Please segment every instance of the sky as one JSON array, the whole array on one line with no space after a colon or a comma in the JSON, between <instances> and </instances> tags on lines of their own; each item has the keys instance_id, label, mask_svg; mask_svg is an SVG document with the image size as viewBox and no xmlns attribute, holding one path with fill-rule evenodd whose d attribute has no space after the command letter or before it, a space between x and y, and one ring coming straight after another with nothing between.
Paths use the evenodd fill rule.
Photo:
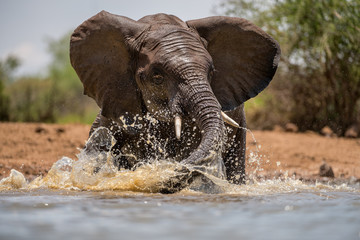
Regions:
<instances>
[{"instance_id":1,"label":"sky","mask_svg":"<svg viewBox=\"0 0 360 240\"><path fill-rule=\"evenodd\" d=\"M21 63L20 67L16 70L16 75L35 74L46 73L44 72L52 57L47 53L47 41L50 39L59 39L67 33L73 30L84 21L102 10L121 15L137 20L146 15L158 13L164 13L173 14L183 20L188 20L206 17L214 15L214 7L219 4L222 0L181 0L179 1L167 0L62 0L0 0L0 60L4 60L9 55L15 55L20 59Z\"/></svg>"}]
</instances>

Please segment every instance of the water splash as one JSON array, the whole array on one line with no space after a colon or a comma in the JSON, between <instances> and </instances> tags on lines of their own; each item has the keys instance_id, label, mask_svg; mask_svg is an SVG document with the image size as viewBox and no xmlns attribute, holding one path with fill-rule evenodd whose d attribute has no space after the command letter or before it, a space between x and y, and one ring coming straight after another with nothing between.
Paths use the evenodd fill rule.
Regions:
<instances>
[{"instance_id":1,"label":"water splash","mask_svg":"<svg viewBox=\"0 0 360 240\"><path fill-rule=\"evenodd\" d=\"M245 196L263 195L304 191L360 191L345 184L334 186L320 183L312 184L306 184L298 180L290 178L286 175L281 179L263 180L259 181L256 176L262 165L263 156L259 154L260 150L253 135L252 136L255 143L255 150L250 152L248 159L249 164L255 166L248 176L248 182L244 185L232 185L214 173L221 172L221 165L214 163L203 167L185 166L174 160L161 158L137 164L133 169L119 169L114 163L117 157L112 154L111 149L116 142L110 131L106 128L101 127L94 132L86 144L85 148L77 155L77 161L67 157L63 157L54 164L45 177L41 176L28 183L23 174L15 170L11 170L10 176L0 181L0 191L21 189L25 190L42 189L62 189L78 191L125 191L155 193L172 193L180 191L184 194L204 193L233 194Z\"/></svg>"},{"instance_id":2,"label":"water splash","mask_svg":"<svg viewBox=\"0 0 360 240\"><path fill-rule=\"evenodd\" d=\"M212 181L223 181L211 175L219 172L222 165L214 163L204 166L199 167L183 165L171 159L157 159L142 161L131 169L120 169L114 164L119 156L112 153L111 148L117 143L108 128L100 127L92 134L85 146L77 156L78 161L65 157L55 162L45 177L39 177L28 184L24 177L20 172L13 170L8 178L2 180L0 186L0 190L23 189L35 189L39 188L60 189L81 190L102 191L106 190L129 191L173 193L186 188L212 193L223 191Z\"/></svg>"},{"instance_id":3,"label":"water splash","mask_svg":"<svg viewBox=\"0 0 360 240\"><path fill-rule=\"evenodd\" d=\"M0 190L9 189L17 189L26 188L27 186L27 182L23 174L14 169L12 169L10 173L10 176L6 178L3 178L0 182Z\"/></svg>"},{"instance_id":4,"label":"water splash","mask_svg":"<svg viewBox=\"0 0 360 240\"><path fill-rule=\"evenodd\" d=\"M184 171L183 167L179 163L166 161L158 161L151 163L146 163L140 166L135 170L124 170L116 171L106 167L97 173L92 173L88 170L94 167L90 164L82 165L83 164L80 160L76 161L66 157L64 157L56 162L45 177L39 177L28 183L23 174L15 170L12 170L10 176L0 181L0 191L23 189L21 190L48 189L56 189L80 191L124 191L154 193L160 192L165 193L172 193L182 189L181 194L209 193L226 194L248 196L269 195L282 193L311 192L343 191L356 192L360 192L360 189L349 186L346 184L336 185L332 185L321 183L307 184L299 180L290 178L255 181L242 185L237 185L231 184L226 181L204 173L193 171Z\"/></svg>"}]
</instances>

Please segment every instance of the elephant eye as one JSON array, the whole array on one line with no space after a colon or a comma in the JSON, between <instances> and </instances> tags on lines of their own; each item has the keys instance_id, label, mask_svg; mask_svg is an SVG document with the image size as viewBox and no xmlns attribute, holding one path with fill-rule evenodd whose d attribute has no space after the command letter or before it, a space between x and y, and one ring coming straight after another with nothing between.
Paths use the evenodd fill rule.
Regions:
<instances>
[{"instance_id":1,"label":"elephant eye","mask_svg":"<svg viewBox=\"0 0 360 240\"><path fill-rule=\"evenodd\" d=\"M153 81L156 85L159 85L163 83L164 81L164 79L163 74L162 76L159 72L155 71L157 72L154 72L152 77Z\"/></svg>"},{"instance_id":2,"label":"elephant eye","mask_svg":"<svg viewBox=\"0 0 360 240\"><path fill-rule=\"evenodd\" d=\"M209 71L208 74L208 81L211 81L215 71L214 67L212 66Z\"/></svg>"},{"instance_id":3,"label":"elephant eye","mask_svg":"<svg viewBox=\"0 0 360 240\"><path fill-rule=\"evenodd\" d=\"M208 75L208 79L211 80L213 76L213 71L209 71Z\"/></svg>"}]
</instances>

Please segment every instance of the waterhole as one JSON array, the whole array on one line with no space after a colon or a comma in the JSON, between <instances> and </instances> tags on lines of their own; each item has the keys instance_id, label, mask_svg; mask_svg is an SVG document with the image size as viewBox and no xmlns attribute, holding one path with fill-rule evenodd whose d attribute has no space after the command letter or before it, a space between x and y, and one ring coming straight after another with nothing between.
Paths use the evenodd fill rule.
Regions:
<instances>
[{"instance_id":1,"label":"waterhole","mask_svg":"<svg viewBox=\"0 0 360 240\"><path fill-rule=\"evenodd\" d=\"M114 144L114 140L105 129L94 132L93 138L88 141L86 150L81 150L76 160L64 157L55 163L45 177L39 177L28 183L21 172L12 169L10 176L0 181L0 239L180 239L360 239L360 185L318 183L308 184L290 177L279 179L258 180L250 177L246 185L232 185L215 174L221 166L213 164L200 169L182 165L170 159L158 159L138 165L133 169L117 169L114 165L113 157L108 149ZM261 166L261 157L255 151L249 153L248 161L260 165L254 168L253 176Z\"/></svg>"}]
</instances>

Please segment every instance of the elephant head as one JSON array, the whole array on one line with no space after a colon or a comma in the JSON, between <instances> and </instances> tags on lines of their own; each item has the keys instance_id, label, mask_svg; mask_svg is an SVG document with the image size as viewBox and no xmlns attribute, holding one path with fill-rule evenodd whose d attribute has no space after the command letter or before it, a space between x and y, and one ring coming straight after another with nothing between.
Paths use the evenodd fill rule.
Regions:
<instances>
[{"instance_id":1,"label":"elephant head","mask_svg":"<svg viewBox=\"0 0 360 240\"><path fill-rule=\"evenodd\" d=\"M221 112L234 109L248 99L254 97L268 85L276 71L280 55L280 48L276 41L259 28L244 19L225 17L212 17L184 22L174 16L163 14L147 16L137 21L103 11L79 25L71 37L70 52L71 62L84 86L84 93L93 98L99 106L103 116L121 124L125 123L136 125L142 115L149 112L160 121L175 121L177 137L180 137L181 118L187 117L195 120L201 132L202 136L199 146L183 161L187 163L200 164L201 159L206 159L212 152L221 149L224 126L223 118L227 116Z\"/></svg>"}]
</instances>

